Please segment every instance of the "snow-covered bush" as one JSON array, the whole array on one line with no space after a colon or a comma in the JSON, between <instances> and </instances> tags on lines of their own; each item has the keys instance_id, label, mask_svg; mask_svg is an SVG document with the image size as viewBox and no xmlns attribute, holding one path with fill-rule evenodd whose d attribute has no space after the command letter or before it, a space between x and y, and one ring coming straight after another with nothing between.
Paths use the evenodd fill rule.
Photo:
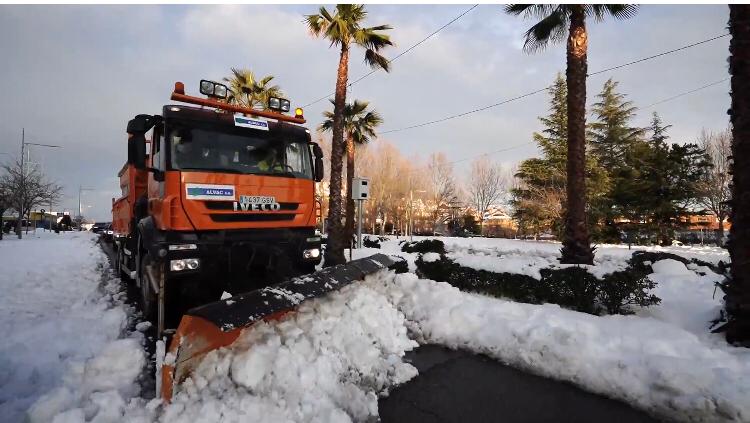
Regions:
<instances>
[{"instance_id":1,"label":"snow-covered bush","mask_svg":"<svg viewBox=\"0 0 750 423\"><path fill-rule=\"evenodd\" d=\"M401 247L402 252L411 253L423 253L432 252L442 254L446 253L444 244L442 241L435 239L427 239L423 240L414 242L405 242Z\"/></svg>"},{"instance_id":2,"label":"snow-covered bush","mask_svg":"<svg viewBox=\"0 0 750 423\"><path fill-rule=\"evenodd\" d=\"M393 265L389 266L389 269L394 270L398 274L403 273L407 273L409 270L409 266L407 260L404 258L399 256L391 255L390 258L394 261Z\"/></svg>"},{"instance_id":3,"label":"snow-covered bush","mask_svg":"<svg viewBox=\"0 0 750 423\"><path fill-rule=\"evenodd\" d=\"M705 266L712 270L715 273L724 274L726 270L726 265L721 261L717 264L710 263L696 258L688 259L676 254L658 251L634 251L628 263L630 268L646 274L651 273L651 264L663 260L670 259L678 261L686 265L692 263L693 263L699 266Z\"/></svg>"},{"instance_id":4,"label":"snow-covered bush","mask_svg":"<svg viewBox=\"0 0 750 423\"><path fill-rule=\"evenodd\" d=\"M581 312L592 314L600 314L596 302L601 281L584 269L579 267L566 267L558 269L541 269L540 272L542 277L538 284L537 295L543 302L552 303Z\"/></svg>"},{"instance_id":5,"label":"snow-covered bush","mask_svg":"<svg viewBox=\"0 0 750 423\"><path fill-rule=\"evenodd\" d=\"M531 303L538 303L543 302L537 291L539 287L539 281L527 275L503 272L499 273L476 269L459 265L442 254L438 260L424 260L430 253L426 253L419 256L415 262L417 269L417 273L420 277L448 283L464 291L470 291L496 297L510 298L517 301Z\"/></svg>"},{"instance_id":6,"label":"snow-covered bush","mask_svg":"<svg viewBox=\"0 0 750 423\"><path fill-rule=\"evenodd\" d=\"M623 271L611 273L599 279L581 267L547 268L540 270L541 280L523 274L503 272L499 273L462 266L450 259L444 254L439 254L439 259L435 259L433 252L419 255L415 261L418 277L448 283L464 291L469 291L495 297L505 298L520 302L537 304L550 303L589 314L598 314L604 309L611 314L631 314L629 306L636 305L645 307L659 303L661 299L650 293L657 284L646 277L646 273L630 267Z\"/></svg>"},{"instance_id":7,"label":"snow-covered bush","mask_svg":"<svg viewBox=\"0 0 750 423\"><path fill-rule=\"evenodd\" d=\"M614 272L606 275L600 283L600 291L599 300L609 314L631 314L633 313L629 306L638 306L645 307L653 305L658 305L662 300L658 297L650 293L657 285L657 283L648 278L646 274L631 267L626 270Z\"/></svg>"},{"instance_id":8,"label":"snow-covered bush","mask_svg":"<svg viewBox=\"0 0 750 423\"><path fill-rule=\"evenodd\" d=\"M364 238L363 236L362 243L363 247L368 248L381 248L380 241L378 238L373 238L365 236Z\"/></svg>"}]
</instances>

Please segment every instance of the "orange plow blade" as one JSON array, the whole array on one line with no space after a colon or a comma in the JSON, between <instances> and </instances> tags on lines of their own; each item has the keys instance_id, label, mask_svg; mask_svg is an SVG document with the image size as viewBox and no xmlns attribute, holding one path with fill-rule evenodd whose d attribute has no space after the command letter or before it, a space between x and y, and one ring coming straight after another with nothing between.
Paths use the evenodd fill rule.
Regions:
<instances>
[{"instance_id":1,"label":"orange plow blade","mask_svg":"<svg viewBox=\"0 0 750 423\"><path fill-rule=\"evenodd\" d=\"M292 312L305 300L322 296L339 289L355 281L363 280L366 276L380 270L392 267L395 263L391 257L383 254L376 254L370 257L354 260L345 264L331 267L258 290L239 295L191 309L182 318L179 326L171 341L164 360L156 365L161 367L157 372L159 396L169 403L177 386L188 377L199 364L205 355L220 348L229 346L238 338L242 331L249 328L259 321L269 321L281 318L287 313Z\"/></svg>"}]
</instances>

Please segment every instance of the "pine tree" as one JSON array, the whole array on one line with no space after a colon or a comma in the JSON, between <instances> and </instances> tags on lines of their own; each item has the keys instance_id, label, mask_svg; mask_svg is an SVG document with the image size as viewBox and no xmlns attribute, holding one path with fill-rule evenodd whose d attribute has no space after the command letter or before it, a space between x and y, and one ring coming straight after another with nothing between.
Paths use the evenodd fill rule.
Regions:
<instances>
[{"instance_id":1,"label":"pine tree","mask_svg":"<svg viewBox=\"0 0 750 423\"><path fill-rule=\"evenodd\" d=\"M558 237L562 238L564 211L566 195L567 127L568 112L566 99L567 95L566 80L559 74L548 91L550 98L549 114L538 118L544 128L541 132L534 132L533 138L541 151L542 157L524 160L519 166L516 176L520 184L511 191L513 197L514 215L523 229L536 235L549 230L553 231ZM592 205L599 202L607 187L607 176L592 155L586 158L586 175L587 201ZM597 217L588 220L590 225L595 224Z\"/></svg>"},{"instance_id":2,"label":"pine tree","mask_svg":"<svg viewBox=\"0 0 750 423\"><path fill-rule=\"evenodd\" d=\"M597 95L598 101L593 105L592 110L594 121L588 126L588 137L591 144L592 155L601 166L600 171L606 174L609 184L609 190L590 205L591 220L596 219L599 224L592 233L592 237L601 241L617 241L621 237L614 221L623 215L624 205L617 200L624 189L623 185L629 185L632 181L632 169L625 161L636 144L644 136L644 129L631 126L631 122L635 116L637 109L632 102L626 100L626 95L617 91L618 83L610 78L604 84L601 92Z\"/></svg>"},{"instance_id":3,"label":"pine tree","mask_svg":"<svg viewBox=\"0 0 750 423\"><path fill-rule=\"evenodd\" d=\"M539 117L539 121L544 125L544 129L539 133L534 133L533 138L541 150L544 157L548 159L552 165L553 164L560 169L560 174L565 175L565 165L567 150L567 125L568 121L567 110L567 86L562 74L558 73L553 85L548 90L550 97L550 102L549 115L541 117Z\"/></svg>"},{"instance_id":4,"label":"pine tree","mask_svg":"<svg viewBox=\"0 0 750 423\"><path fill-rule=\"evenodd\" d=\"M630 101L626 101L626 95L616 91L619 83L610 79L605 82L601 92L597 96L599 101L593 105L592 112L596 120L590 124L588 133L592 147L593 153L598 159L601 165L609 170L621 165L626 151L631 145L642 137L644 133L643 128L630 127L630 122L635 116L636 109Z\"/></svg>"},{"instance_id":5,"label":"pine tree","mask_svg":"<svg viewBox=\"0 0 750 423\"><path fill-rule=\"evenodd\" d=\"M699 182L711 164L704 150L695 144L669 144L667 131L672 125L665 125L658 114L654 113L650 126L646 129L649 136L647 140L635 140L624 153L622 165L617 170L615 183L610 194L613 204L613 214L624 217L633 222L632 226L645 229L649 232L655 233L660 244L669 246L674 236L674 231L682 224L681 220L698 194Z\"/></svg>"}]
</instances>

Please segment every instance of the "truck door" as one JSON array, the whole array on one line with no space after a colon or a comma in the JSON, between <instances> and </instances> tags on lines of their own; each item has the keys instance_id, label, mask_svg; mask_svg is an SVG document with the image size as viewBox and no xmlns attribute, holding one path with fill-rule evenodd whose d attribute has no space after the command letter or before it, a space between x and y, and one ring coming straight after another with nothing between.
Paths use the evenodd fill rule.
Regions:
<instances>
[{"instance_id":1,"label":"truck door","mask_svg":"<svg viewBox=\"0 0 750 423\"><path fill-rule=\"evenodd\" d=\"M165 193L164 173L166 169L166 155L163 125L158 123L153 129L152 138L152 144L151 165L157 172L149 172L148 181L148 194L150 214L156 219L157 226L161 226L159 221ZM158 172L161 177L154 178Z\"/></svg>"}]
</instances>

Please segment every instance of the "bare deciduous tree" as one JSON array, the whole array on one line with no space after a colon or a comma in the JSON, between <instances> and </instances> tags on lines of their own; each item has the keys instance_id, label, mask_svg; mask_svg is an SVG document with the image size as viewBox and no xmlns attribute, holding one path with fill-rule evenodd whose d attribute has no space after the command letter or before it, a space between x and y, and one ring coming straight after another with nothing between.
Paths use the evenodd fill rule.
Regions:
<instances>
[{"instance_id":1,"label":"bare deciduous tree","mask_svg":"<svg viewBox=\"0 0 750 423\"><path fill-rule=\"evenodd\" d=\"M16 212L18 216L16 228L18 238L22 238L21 227L23 218L28 218L32 209L43 204L56 203L62 192L62 187L53 182L47 180L43 174L36 169L31 169L17 160L14 164L2 166L5 173L0 180L0 185L3 191L9 192L9 204Z\"/></svg>"},{"instance_id":2,"label":"bare deciduous tree","mask_svg":"<svg viewBox=\"0 0 750 423\"><path fill-rule=\"evenodd\" d=\"M428 191L433 202L432 207L434 208L432 212L433 226L437 225L445 219L450 216L451 206L455 205L458 201L458 194L453 171L452 165L448 162L445 153L432 153L427 166L429 178L429 184Z\"/></svg>"},{"instance_id":3,"label":"bare deciduous tree","mask_svg":"<svg viewBox=\"0 0 750 423\"><path fill-rule=\"evenodd\" d=\"M490 206L500 200L505 188L505 178L501 168L483 156L475 160L472 164L467 190L470 204L474 207L479 216L480 228L483 232L484 216Z\"/></svg>"},{"instance_id":4,"label":"bare deciduous tree","mask_svg":"<svg viewBox=\"0 0 750 423\"><path fill-rule=\"evenodd\" d=\"M731 133L728 129L717 133L709 132L704 129L699 136L699 143L709 156L712 167L706 174L700 184L698 203L715 214L719 222L717 233L717 243L722 246L724 235L724 221L729 215L729 202L731 195L730 185L731 177L729 170L729 157L731 153Z\"/></svg>"},{"instance_id":5,"label":"bare deciduous tree","mask_svg":"<svg viewBox=\"0 0 750 423\"><path fill-rule=\"evenodd\" d=\"M3 217L5 214L5 212L12 208L12 199L11 195L12 193L9 189L4 183L4 178L0 178L0 240L4 239L3 238L4 230L4 226Z\"/></svg>"}]
</instances>

